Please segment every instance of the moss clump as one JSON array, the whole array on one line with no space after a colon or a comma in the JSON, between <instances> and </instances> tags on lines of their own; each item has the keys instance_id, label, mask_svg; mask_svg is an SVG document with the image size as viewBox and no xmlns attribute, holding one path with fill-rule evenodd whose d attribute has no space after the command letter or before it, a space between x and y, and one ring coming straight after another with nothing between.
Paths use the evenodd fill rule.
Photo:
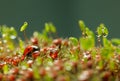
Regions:
<instances>
[{"instance_id":1,"label":"moss clump","mask_svg":"<svg viewBox=\"0 0 120 81\"><path fill-rule=\"evenodd\" d=\"M16 81L20 80L31 81L37 81L35 80L42 81L119 81L120 79L120 49L119 47L120 43L120 39L115 38L111 39L111 40L107 38L108 34L108 30L105 26L104 24L100 24L97 28L97 34L91 30L85 25L83 21L79 21L79 24L82 34L83 35L78 38L73 37L65 38L57 37L57 32L55 26L51 23L45 23L45 28L42 32L36 31L35 31L31 37L32 38L27 38L27 37L24 32L25 40L25 41L20 38L17 34L17 31L13 28L15 27L0 26L0 31L1 35L0 40L0 80L7 81L5 80ZM21 28L21 31L24 31L27 29L28 24L26 21ZM37 49L37 47L39 48L41 49Z\"/></svg>"}]
</instances>

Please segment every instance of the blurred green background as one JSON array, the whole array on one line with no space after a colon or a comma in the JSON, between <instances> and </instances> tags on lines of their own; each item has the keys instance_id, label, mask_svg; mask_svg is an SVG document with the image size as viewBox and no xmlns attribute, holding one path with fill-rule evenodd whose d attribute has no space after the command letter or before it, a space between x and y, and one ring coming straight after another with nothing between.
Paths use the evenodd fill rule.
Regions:
<instances>
[{"instance_id":1,"label":"blurred green background","mask_svg":"<svg viewBox=\"0 0 120 81\"><path fill-rule=\"evenodd\" d=\"M41 31L44 27L44 23L47 22L53 22L53 24L57 27L58 35L61 37L66 37L73 36L78 37L81 35L78 24L78 20L84 20L84 21L88 27L94 31L95 31L97 26L101 23L103 23L108 27L110 34L109 32L109 37L111 38L116 37L120 37L119 33L120 27L120 8L120 0L79 0L0 0L0 25L6 24L8 26L13 26L18 30L25 20L26 21L29 23L29 27L27 31L28 36L31 36L34 30ZM22 34L20 33L19 33L20 35Z\"/></svg>"}]
</instances>

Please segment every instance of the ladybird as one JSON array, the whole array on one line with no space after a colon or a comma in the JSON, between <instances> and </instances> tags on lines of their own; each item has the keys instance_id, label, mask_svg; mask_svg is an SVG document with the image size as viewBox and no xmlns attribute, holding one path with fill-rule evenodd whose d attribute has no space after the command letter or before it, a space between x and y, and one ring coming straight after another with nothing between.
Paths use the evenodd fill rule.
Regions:
<instances>
[{"instance_id":1,"label":"ladybird","mask_svg":"<svg viewBox=\"0 0 120 81\"><path fill-rule=\"evenodd\" d=\"M33 54L36 54L36 52L41 53L39 52L40 51L40 48L38 46L30 45L25 48L24 52L23 52L22 60L24 60L25 59L25 57L32 57L33 56ZM34 53L35 52L35 53Z\"/></svg>"}]
</instances>

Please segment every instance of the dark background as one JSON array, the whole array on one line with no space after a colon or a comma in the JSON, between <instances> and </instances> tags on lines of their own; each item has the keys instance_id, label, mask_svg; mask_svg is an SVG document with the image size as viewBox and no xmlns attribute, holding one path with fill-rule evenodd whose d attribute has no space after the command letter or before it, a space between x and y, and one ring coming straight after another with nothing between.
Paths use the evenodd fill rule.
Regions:
<instances>
[{"instance_id":1,"label":"dark background","mask_svg":"<svg viewBox=\"0 0 120 81\"><path fill-rule=\"evenodd\" d=\"M24 23L22 22L27 21L29 24L29 28L27 29L28 33L27 31L28 36L31 36L34 30L41 31L44 27L44 23L47 22L53 22L53 24L57 27L58 35L61 37L67 37L72 36L79 37L81 33L79 29L78 22L78 20L84 20L84 21L88 27L94 31L95 31L97 26L101 23L103 23L108 27L110 34L109 32L109 37L111 38L116 37L120 37L120 32L119 34L120 26L120 0L0 0L0 25L6 24L8 26L12 26L16 28L19 32L20 26ZM20 35L22 34L20 33L19 33Z\"/></svg>"}]
</instances>

